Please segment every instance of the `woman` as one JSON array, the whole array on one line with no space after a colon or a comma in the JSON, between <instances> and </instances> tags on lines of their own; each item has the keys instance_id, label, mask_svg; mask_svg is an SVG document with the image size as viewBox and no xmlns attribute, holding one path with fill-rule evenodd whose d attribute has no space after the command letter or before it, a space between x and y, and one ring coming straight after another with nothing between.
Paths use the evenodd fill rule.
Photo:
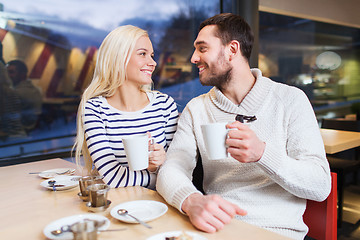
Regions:
<instances>
[{"instance_id":1,"label":"woman","mask_svg":"<svg viewBox=\"0 0 360 240\"><path fill-rule=\"evenodd\" d=\"M77 128L77 135L75 144L76 150L76 162L80 166L80 155L83 154L86 171L90 173L96 170L103 178L104 182L114 188L139 185L150 188L155 188L156 173L157 169L166 159L165 151L171 141L177 125L178 114L176 104L172 98L159 92L144 90L144 86L152 84L151 76L157 63L153 60L153 48L147 32L134 26L128 25L119 27L109 33L102 43L99 49L93 78L90 84L83 94L78 111ZM146 134L151 135L155 140L155 144L150 145L149 168L139 171L131 171L127 162L122 141L123 136Z\"/></svg>"}]
</instances>

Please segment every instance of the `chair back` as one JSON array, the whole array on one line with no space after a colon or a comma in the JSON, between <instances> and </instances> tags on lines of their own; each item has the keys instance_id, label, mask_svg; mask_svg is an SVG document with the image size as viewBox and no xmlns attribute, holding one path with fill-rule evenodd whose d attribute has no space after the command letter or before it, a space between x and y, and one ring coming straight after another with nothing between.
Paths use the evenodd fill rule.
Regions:
<instances>
[{"instance_id":1,"label":"chair back","mask_svg":"<svg viewBox=\"0 0 360 240\"><path fill-rule=\"evenodd\" d=\"M325 201L321 202L311 201L313 200L307 200L307 204L305 212L303 217L305 224L309 227L309 231L307 235L312 238L319 240L337 240L337 174L332 172L331 173L332 182L331 187L331 192Z\"/></svg>"},{"instance_id":2,"label":"chair back","mask_svg":"<svg viewBox=\"0 0 360 240\"><path fill-rule=\"evenodd\" d=\"M323 120L322 118L321 128L332 129L348 131L353 131L360 132L360 120L348 120L330 119L324 118Z\"/></svg>"}]
</instances>

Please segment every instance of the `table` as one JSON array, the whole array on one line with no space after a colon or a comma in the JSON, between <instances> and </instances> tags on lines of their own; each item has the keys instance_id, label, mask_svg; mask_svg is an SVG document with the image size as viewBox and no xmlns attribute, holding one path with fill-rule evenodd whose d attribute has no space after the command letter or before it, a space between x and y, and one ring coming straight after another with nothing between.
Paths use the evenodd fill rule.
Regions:
<instances>
[{"instance_id":1,"label":"table","mask_svg":"<svg viewBox=\"0 0 360 240\"><path fill-rule=\"evenodd\" d=\"M75 167L74 163L60 159L51 159L42 161L10 166L0 168L0 188L1 194L0 203L1 209L0 228L0 239L28 239L46 239L42 232L45 226L51 222L61 218L73 215L89 213L83 201L76 195L79 191L79 187L67 190L54 192L41 187L40 183L44 180L37 176L28 174L30 172L47 170L52 168ZM235 219L222 230L216 233L212 234L205 233L194 228L189 221L187 216L183 215L176 209L168 205L169 208L166 214L148 223L154 228L148 229L138 224L134 224L124 223L111 217L110 212L111 208L123 202L135 200L154 200L166 203L164 199L156 192L142 187L127 187L125 188L111 189L109 192L109 198L112 202L109 208L105 211L97 214L105 216L109 219L111 223L109 229L121 228L125 227L128 230L117 232L106 232L100 233L98 239L102 240L113 239L131 239L141 240L162 232L182 230L192 231L204 236L209 240L222 239L226 240L237 239L263 239L276 240L289 239L280 235Z\"/></svg>"},{"instance_id":2,"label":"table","mask_svg":"<svg viewBox=\"0 0 360 240\"><path fill-rule=\"evenodd\" d=\"M349 114L345 115L345 117L337 118L334 119L339 120L343 120L350 121L348 120L355 121L357 120L357 118L356 114Z\"/></svg>"},{"instance_id":3,"label":"table","mask_svg":"<svg viewBox=\"0 0 360 240\"><path fill-rule=\"evenodd\" d=\"M325 150L327 154L332 154L353 148L360 146L360 132L344 131L340 130L326 129L320 129L320 130L325 147Z\"/></svg>"}]
</instances>

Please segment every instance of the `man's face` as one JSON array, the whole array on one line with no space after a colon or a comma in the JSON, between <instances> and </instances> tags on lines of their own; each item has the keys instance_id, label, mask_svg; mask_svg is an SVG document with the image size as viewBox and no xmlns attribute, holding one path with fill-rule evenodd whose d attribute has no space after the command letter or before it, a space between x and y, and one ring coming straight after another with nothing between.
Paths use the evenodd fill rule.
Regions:
<instances>
[{"instance_id":1,"label":"man's face","mask_svg":"<svg viewBox=\"0 0 360 240\"><path fill-rule=\"evenodd\" d=\"M226 57L225 47L219 38L214 35L216 27L215 25L210 25L203 28L199 33L194 43L195 50L192 56L191 61L192 63L196 64L199 69L199 78L202 85L211 86L215 86L220 89L225 86L228 81L230 80L231 76L232 67Z\"/></svg>"},{"instance_id":2,"label":"man's face","mask_svg":"<svg viewBox=\"0 0 360 240\"><path fill-rule=\"evenodd\" d=\"M22 80L22 76L20 74L17 70L16 66L12 65L7 65L7 69L8 75L12 81L14 85L16 85Z\"/></svg>"}]
</instances>

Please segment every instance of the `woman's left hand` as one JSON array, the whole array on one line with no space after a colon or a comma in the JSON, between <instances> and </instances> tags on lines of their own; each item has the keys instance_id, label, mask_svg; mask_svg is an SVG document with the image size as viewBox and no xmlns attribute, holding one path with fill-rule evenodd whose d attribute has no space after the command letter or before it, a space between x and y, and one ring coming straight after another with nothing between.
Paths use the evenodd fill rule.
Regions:
<instances>
[{"instance_id":1,"label":"woman's left hand","mask_svg":"<svg viewBox=\"0 0 360 240\"><path fill-rule=\"evenodd\" d=\"M148 169L151 171L154 171L165 162L166 158L166 153L162 145L156 143L149 146L150 151L152 151L149 155L149 165Z\"/></svg>"}]
</instances>

